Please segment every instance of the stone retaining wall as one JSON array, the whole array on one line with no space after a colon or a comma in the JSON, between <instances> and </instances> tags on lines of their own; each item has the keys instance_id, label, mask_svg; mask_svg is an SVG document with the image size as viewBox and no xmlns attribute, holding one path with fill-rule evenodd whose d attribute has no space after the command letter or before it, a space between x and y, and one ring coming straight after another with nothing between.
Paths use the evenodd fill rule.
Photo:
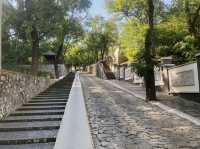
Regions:
<instances>
[{"instance_id":1,"label":"stone retaining wall","mask_svg":"<svg viewBox=\"0 0 200 149\"><path fill-rule=\"evenodd\" d=\"M17 108L22 104L25 103L31 98L47 88L52 84L56 81L47 78L39 77L35 77L30 75L26 75L18 73L8 72L0 72L0 119L1 119Z\"/></svg>"}]
</instances>

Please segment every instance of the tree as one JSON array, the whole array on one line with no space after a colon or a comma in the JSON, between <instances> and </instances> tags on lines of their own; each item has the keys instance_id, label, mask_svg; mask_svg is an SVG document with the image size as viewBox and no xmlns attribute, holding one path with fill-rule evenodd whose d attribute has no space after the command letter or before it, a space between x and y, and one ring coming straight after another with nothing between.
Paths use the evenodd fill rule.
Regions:
<instances>
[{"instance_id":1,"label":"tree","mask_svg":"<svg viewBox=\"0 0 200 149\"><path fill-rule=\"evenodd\" d=\"M69 42L69 40L72 40L80 38L81 35L82 37L83 31L81 23L82 16L86 14L83 13L90 7L90 0L62 0L64 1L60 1L61 9L63 13L62 19L59 22L56 33L56 38L57 46L55 66L55 72L57 79L59 76L58 67L58 63L61 62L63 62L64 58L63 54L65 53L64 49L67 49L67 47L64 47L64 43L67 42Z\"/></svg>"},{"instance_id":2,"label":"tree","mask_svg":"<svg viewBox=\"0 0 200 149\"><path fill-rule=\"evenodd\" d=\"M200 51L200 4L198 0L195 0L191 1L185 0L185 10L187 18L188 25L189 31L195 38L197 42L197 46L199 51Z\"/></svg>"},{"instance_id":3,"label":"tree","mask_svg":"<svg viewBox=\"0 0 200 149\"><path fill-rule=\"evenodd\" d=\"M108 54L109 50L109 48L113 46L116 41L118 34L117 28L113 21L111 20L104 20L104 18L97 16L93 18L92 18L88 21L88 25L90 30L88 33L87 39L87 43L88 49L89 49L93 50L96 57L96 61L99 61L99 55L101 60L103 60L104 59L106 54Z\"/></svg>"},{"instance_id":4,"label":"tree","mask_svg":"<svg viewBox=\"0 0 200 149\"><path fill-rule=\"evenodd\" d=\"M148 26L144 23L141 23L141 22L135 19L127 19L127 21L121 24L120 29L121 27L121 31L119 34L119 41L120 45L123 50L122 51L123 55L128 59L129 63L133 63L137 61L137 55L144 47L145 35L147 27Z\"/></svg>"},{"instance_id":5,"label":"tree","mask_svg":"<svg viewBox=\"0 0 200 149\"><path fill-rule=\"evenodd\" d=\"M141 58L143 59L143 73L145 81L146 89L146 96L147 100L155 100L156 98L155 88L154 71L154 64L155 66L154 59L154 45L153 41L154 37L154 22L158 22L160 21L160 17L164 14L164 8L163 10L164 5L162 1L158 0L155 1L155 3L151 0L128 0L124 1L118 0L110 0L109 3L110 8L113 12L117 12L121 14L123 16L129 19L134 19L140 22L140 23L144 23L149 26L148 27L146 31L144 43L144 50L141 50L143 53ZM156 13L153 12L156 11ZM141 59L138 60L141 61Z\"/></svg>"},{"instance_id":6,"label":"tree","mask_svg":"<svg viewBox=\"0 0 200 149\"><path fill-rule=\"evenodd\" d=\"M40 42L41 40L46 38L47 34L48 34L55 28L56 22L60 19L57 14L61 13L60 12L59 6L57 5L55 1L43 0L44 1L34 0L16 0L17 6L13 8L15 8L13 17L11 17L12 20L11 25L12 25L11 29L13 30L14 34L13 36L17 37L18 39L22 41L26 44L31 43L32 53L32 71L33 75L36 75L38 70L39 56Z\"/></svg>"},{"instance_id":7,"label":"tree","mask_svg":"<svg viewBox=\"0 0 200 149\"><path fill-rule=\"evenodd\" d=\"M11 5L10 1L6 1L9 5L6 6L12 6L12 13L5 18L9 20L5 22L5 27L9 26L7 30L8 31L7 36L8 34L6 41L9 41L10 46L13 41L12 39L22 47L28 51L32 53L32 70L33 74L37 74L38 65L41 54L42 53L41 46L44 43L54 43L48 46L53 49L59 49L55 51L57 53L55 67L56 74L58 74L57 64L62 60L63 54L64 42L72 39L79 38L80 34L82 34L82 26L80 20L81 15L85 13L87 8L91 5L89 0L41 0L43 1L37 0L14 0L16 3L15 7ZM9 55L13 55L10 52ZM31 47L26 46L31 45Z\"/></svg>"},{"instance_id":8,"label":"tree","mask_svg":"<svg viewBox=\"0 0 200 149\"><path fill-rule=\"evenodd\" d=\"M146 88L146 96L147 100L155 100L156 98L155 80L154 75L154 63L152 57L153 59L153 53L152 51L154 47L153 48L154 31L154 5L153 0L147 0L147 7L148 25L149 26L146 33L145 42L145 48L144 57L146 68L145 74L144 76Z\"/></svg>"},{"instance_id":9,"label":"tree","mask_svg":"<svg viewBox=\"0 0 200 149\"><path fill-rule=\"evenodd\" d=\"M185 19L185 20L187 23L187 28L190 34L190 35L194 36L196 42L194 44L197 49L200 50L200 31L199 33L200 25L200 5L199 0L190 0L192 1L186 0L172 0L172 6L170 10L170 14L176 16L180 16Z\"/></svg>"}]
</instances>

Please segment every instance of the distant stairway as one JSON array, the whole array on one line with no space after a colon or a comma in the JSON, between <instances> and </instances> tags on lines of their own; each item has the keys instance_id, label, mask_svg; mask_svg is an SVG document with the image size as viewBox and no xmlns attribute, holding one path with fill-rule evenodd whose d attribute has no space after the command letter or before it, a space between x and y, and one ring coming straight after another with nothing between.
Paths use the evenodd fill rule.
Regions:
<instances>
[{"instance_id":1,"label":"distant stairway","mask_svg":"<svg viewBox=\"0 0 200 149\"><path fill-rule=\"evenodd\" d=\"M105 74L107 78L108 79L116 79L114 74L111 70L107 63L104 61L102 62L104 69Z\"/></svg>"},{"instance_id":2,"label":"distant stairway","mask_svg":"<svg viewBox=\"0 0 200 149\"><path fill-rule=\"evenodd\" d=\"M59 129L61 120L63 115L74 78L74 74L70 73L68 76L53 85L46 90L30 100L29 102L23 105L18 109L14 112L9 115L6 119L0 121L0 149L53 149L56 139L57 133Z\"/></svg>"},{"instance_id":3,"label":"distant stairway","mask_svg":"<svg viewBox=\"0 0 200 149\"><path fill-rule=\"evenodd\" d=\"M97 76L101 78L111 80L112 79L116 79L115 75L114 74L111 70L109 66L106 62L107 61L101 61L97 63Z\"/></svg>"}]
</instances>

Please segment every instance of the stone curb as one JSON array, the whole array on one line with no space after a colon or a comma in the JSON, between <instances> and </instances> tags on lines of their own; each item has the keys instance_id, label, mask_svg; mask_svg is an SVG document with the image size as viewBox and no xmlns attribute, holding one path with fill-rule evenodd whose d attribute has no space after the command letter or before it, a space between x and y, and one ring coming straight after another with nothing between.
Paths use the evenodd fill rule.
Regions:
<instances>
[{"instance_id":1,"label":"stone curb","mask_svg":"<svg viewBox=\"0 0 200 149\"><path fill-rule=\"evenodd\" d=\"M200 120L190 115L185 113L173 108L167 106L159 102L149 102L150 104L155 105L164 110L168 112L169 113L176 114L176 115L189 121L198 126L200 126ZM146 98L146 97L133 92L125 88L124 88L113 82L112 81L106 80L107 83L109 83L117 88L118 88L138 98L145 100Z\"/></svg>"}]
</instances>

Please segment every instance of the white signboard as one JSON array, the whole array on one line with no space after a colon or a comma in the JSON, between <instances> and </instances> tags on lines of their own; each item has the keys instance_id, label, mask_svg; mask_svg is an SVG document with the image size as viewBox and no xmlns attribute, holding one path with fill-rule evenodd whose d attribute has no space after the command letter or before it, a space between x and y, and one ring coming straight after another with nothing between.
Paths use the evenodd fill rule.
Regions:
<instances>
[{"instance_id":1,"label":"white signboard","mask_svg":"<svg viewBox=\"0 0 200 149\"><path fill-rule=\"evenodd\" d=\"M134 79L133 82L137 84L141 84L144 83L143 78L138 76L135 72L133 75Z\"/></svg>"},{"instance_id":2,"label":"white signboard","mask_svg":"<svg viewBox=\"0 0 200 149\"><path fill-rule=\"evenodd\" d=\"M120 79L124 79L124 67L120 67Z\"/></svg>"},{"instance_id":3,"label":"white signboard","mask_svg":"<svg viewBox=\"0 0 200 149\"><path fill-rule=\"evenodd\" d=\"M162 74L159 67L155 67L154 72L155 80L155 84L156 86L160 86L164 85L163 78L162 79Z\"/></svg>"},{"instance_id":4,"label":"white signboard","mask_svg":"<svg viewBox=\"0 0 200 149\"><path fill-rule=\"evenodd\" d=\"M131 80L133 75L132 70L131 72L131 67L129 67L125 69L125 80Z\"/></svg>"},{"instance_id":5,"label":"white signboard","mask_svg":"<svg viewBox=\"0 0 200 149\"><path fill-rule=\"evenodd\" d=\"M170 91L172 93L198 93L200 92L199 88L199 84L198 71L197 63L191 63L193 64L189 64L178 67L175 67L171 69L169 69L169 73Z\"/></svg>"}]
</instances>

